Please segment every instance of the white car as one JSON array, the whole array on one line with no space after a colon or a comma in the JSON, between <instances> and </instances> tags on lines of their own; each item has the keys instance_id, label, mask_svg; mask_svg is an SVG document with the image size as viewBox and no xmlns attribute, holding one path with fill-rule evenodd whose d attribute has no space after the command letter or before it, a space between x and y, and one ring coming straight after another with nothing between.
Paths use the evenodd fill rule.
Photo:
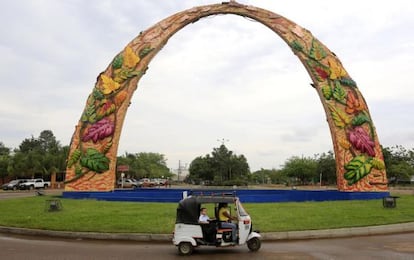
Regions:
<instances>
[{"instance_id":1,"label":"white car","mask_svg":"<svg viewBox=\"0 0 414 260\"><path fill-rule=\"evenodd\" d=\"M134 188L134 189L138 187L139 187L139 185L135 180L128 178L122 178L118 180L117 185L120 188Z\"/></svg>"}]
</instances>

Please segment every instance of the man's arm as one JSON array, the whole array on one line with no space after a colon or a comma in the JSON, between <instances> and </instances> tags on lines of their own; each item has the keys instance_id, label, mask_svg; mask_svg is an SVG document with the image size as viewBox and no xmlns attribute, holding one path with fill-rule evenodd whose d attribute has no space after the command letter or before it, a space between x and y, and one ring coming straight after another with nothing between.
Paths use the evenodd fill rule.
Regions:
<instances>
[{"instance_id":1,"label":"man's arm","mask_svg":"<svg viewBox=\"0 0 414 260\"><path fill-rule=\"evenodd\" d=\"M227 210L223 212L223 215L230 219L231 220L238 220L238 218L236 217L234 217L230 215L228 210Z\"/></svg>"}]
</instances>

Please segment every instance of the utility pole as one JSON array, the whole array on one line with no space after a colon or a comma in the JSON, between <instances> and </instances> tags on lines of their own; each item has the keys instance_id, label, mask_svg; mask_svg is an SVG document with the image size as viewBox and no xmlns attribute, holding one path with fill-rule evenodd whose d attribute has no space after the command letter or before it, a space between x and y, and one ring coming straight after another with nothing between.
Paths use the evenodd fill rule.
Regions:
<instances>
[{"instance_id":1,"label":"utility pole","mask_svg":"<svg viewBox=\"0 0 414 260\"><path fill-rule=\"evenodd\" d=\"M177 179L178 183L180 181L181 167L181 161L179 160L178 170L177 175L178 173Z\"/></svg>"},{"instance_id":2,"label":"utility pole","mask_svg":"<svg viewBox=\"0 0 414 260\"><path fill-rule=\"evenodd\" d=\"M321 185L319 185L321 188L322 184L322 170L320 173L320 177L319 180L320 178L319 184Z\"/></svg>"}]
</instances>

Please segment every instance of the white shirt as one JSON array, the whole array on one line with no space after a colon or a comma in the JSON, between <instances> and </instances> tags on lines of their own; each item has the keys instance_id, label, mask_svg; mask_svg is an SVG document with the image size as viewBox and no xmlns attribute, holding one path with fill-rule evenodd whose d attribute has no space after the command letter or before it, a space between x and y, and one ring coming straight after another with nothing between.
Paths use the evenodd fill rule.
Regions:
<instances>
[{"instance_id":1,"label":"white shirt","mask_svg":"<svg viewBox=\"0 0 414 260\"><path fill-rule=\"evenodd\" d=\"M200 215L199 220L199 222L208 222L209 221L209 217L206 215Z\"/></svg>"}]
</instances>

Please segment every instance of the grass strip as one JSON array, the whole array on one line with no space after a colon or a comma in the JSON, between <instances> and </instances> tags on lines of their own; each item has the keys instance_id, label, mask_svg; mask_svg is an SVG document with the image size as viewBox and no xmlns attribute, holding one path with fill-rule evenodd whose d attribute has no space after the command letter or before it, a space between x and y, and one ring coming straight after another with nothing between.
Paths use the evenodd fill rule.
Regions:
<instances>
[{"instance_id":1,"label":"grass strip","mask_svg":"<svg viewBox=\"0 0 414 260\"><path fill-rule=\"evenodd\" d=\"M65 199L59 198L64 208L60 211L52 212L47 211L48 207L47 200L57 198L50 196L39 196L35 197L0 200L0 225L3 226L66 231L125 233L160 233L165 234L172 233L174 227L177 203L110 202L106 201ZM290 231L328 229L348 227L355 227L401 223L414 221L414 196L402 195L397 201L397 208L383 208L381 200L363 200L341 201L270 203L248 203L242 204L251 216L255 229L265 232Z\"/></svg>"}]
</instances>

